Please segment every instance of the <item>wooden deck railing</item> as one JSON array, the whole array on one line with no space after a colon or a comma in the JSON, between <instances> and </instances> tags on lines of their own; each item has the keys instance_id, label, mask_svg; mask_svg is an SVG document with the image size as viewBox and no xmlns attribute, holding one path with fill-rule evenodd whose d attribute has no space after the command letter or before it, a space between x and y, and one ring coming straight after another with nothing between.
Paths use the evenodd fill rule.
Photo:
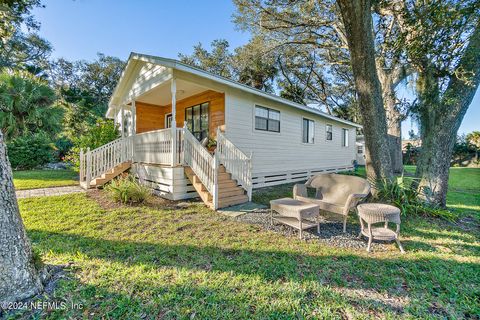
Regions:
<instances>
[{"instance_id":1,"label":"wooden deck railing","mask_svg":"<svg viewBox=\"0 0 480 320\"><path fill-rule=\"evenodd\" d=\"M168 128L166 129L156 130L134 135L134 161L138 162L154 164L161 164L172 165L172 129ZM182 152L183 128L177 128L176 131L177 136L176 151L176 160L174 165L178 165L182 163Z\"/></svg>"}]
</instances>

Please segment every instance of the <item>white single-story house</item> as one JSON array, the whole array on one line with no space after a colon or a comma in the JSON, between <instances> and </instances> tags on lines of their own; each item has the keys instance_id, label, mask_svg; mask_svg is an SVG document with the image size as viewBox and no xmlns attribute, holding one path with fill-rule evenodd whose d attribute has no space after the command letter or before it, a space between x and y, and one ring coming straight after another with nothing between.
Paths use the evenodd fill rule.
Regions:
<instances>
[{"instance_id":1,"label":"white single-story house","mask_svg":"<svg viewBox=\"0 0 480 320\"><path fill-rule=\"evenodd\" d=\"M351 170L357 153L356 140L356 130L360 125L325 113L196 68L175 60L136 53L132 53L111 98L106 116L115 120L122 133L122 138L98 149L82 153L81 182L86 187L101 185L130 166L132 171L143 183L147 183L161 196L176 200L199 196L214 209L250 200L252 189L303 180L315 174Z\"/></svg>"},{"instance_id":2,"label":"white single-story house","mask_svg":"<svg viewBox=\"0 0 480 320\"><path fill-rule=\"evenodd\" d=\"M365 140L363 135L358 135L356 141L356 160L358 165L363 165L363 167L366 163L365 146Z\"/></svg>"}]
</instances>

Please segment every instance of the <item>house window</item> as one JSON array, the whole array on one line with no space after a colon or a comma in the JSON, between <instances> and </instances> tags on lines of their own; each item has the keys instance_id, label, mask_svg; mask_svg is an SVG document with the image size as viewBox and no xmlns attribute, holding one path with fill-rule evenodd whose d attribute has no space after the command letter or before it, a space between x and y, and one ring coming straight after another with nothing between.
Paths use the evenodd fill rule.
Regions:
<instances>
[{"instance_id":1,"label":"house window","mask_svg":"<svg viewBox=\"0 0 480 320\"><path fill-rule=\"evenodd\" d=\"M255 108L255 129L258 130L276 132L280 132L280 112L275 110L263 107L257 106Z\"/></svg>"},{"instance_id":2,"label":"house window","mask_svg":"<svg viewBox=\"0 0 480 320\"><path fill-rule=\"evenodd\" d=\"M171 113L166 115L165 116L165 128L171 128L172 119L172 115Z\"/></svg>"},{"instance_id":3,"label":"house window","mask_svg":"<svg viewBox=\"0 0 480 320\"><path fill-rule=\"evenodd\" d=\"M359 145L358 147L357 145L357 153L359 154L363 154L363 145Z\"/></svg>"},{"instance_id":4,"label":"house window","mask_svg":"<svg viewBox=\"0 0 480 320\"><path fill-rule=\"evenodd\" d=\"M326 140L330 140L329 141L333 140L333 129L332 125L328 124L326 126Z\"/></svg>"},{"instance_id":5,"label":"house window","mask_svg":"<svg viewBox=\"0 0 480 320\"><path fill-rule=\"evenodd\" d=\"M191 107L185 109L185 120L187 124L187 127L192 134L199 140L201 140L208 136L209 120L209 103L205 103Z\"/></svg>"},{"instance_id":6,"label":"house window","mask_svg":"<svg viewBox=\"0 0 480 320\"><path fill-rule=\"evenodd\" d=\"M124 115L122 126L122 128L124 136L129 136L132 128L131 124L131 117L130 113L125 112Z\"/></svg>"},{"instance_id":7,"label":"house window","mask_svg":"<svg viewBox=\"0 0 480 320\"><path fill-rule=\"evenodd\" d=\"M315 124L313 120L308 120L310 119L303 118L302 125L303 123L302 134L302 142L305 143L314 143L314 130Z\"/></svg>"},{"instance_id":8,"label":"house window","mask_svg":"<svg viewBox=\"0 0 480 320\"><path fill-rule=\"evenodd\" d=\"M349 145L348 146L349 134L349 130L344 128L342 128L342 146L344 147L348 147Z\"/></svg>"}]
</instances>

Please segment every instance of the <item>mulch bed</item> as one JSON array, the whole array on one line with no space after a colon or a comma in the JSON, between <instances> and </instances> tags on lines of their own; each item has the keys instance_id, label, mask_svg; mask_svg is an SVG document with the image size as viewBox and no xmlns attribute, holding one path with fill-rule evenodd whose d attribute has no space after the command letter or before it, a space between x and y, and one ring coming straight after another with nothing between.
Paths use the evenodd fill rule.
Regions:
<instances>
[{"instance_id":1,"label":"mulch bed","mask_svg":"<svg viewBox=\"0 0 480 320\"><path fill-rule=\"evenodd\" d=\"M180 208L183 206L181 202L168 200L157 196L151 196L148 200L143 203L135 204L123 204L119 202L112 200L108 193L102 189L92 189L87 191L87 197L88 197L96 201L103 209L107 210L111 210L121 208L128 206L133 207L147 207L159 209L173 209Z\"/></svg>"}]
</instances>

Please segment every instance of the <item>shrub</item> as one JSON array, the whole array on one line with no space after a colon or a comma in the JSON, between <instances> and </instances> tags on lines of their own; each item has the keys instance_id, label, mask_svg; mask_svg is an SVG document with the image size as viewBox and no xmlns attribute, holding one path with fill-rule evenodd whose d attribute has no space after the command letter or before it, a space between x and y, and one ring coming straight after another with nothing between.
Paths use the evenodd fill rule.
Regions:
<instances>
[{"instance_id":1,"label":"shrub","mask_svg":"<svg viewBox=\"0 0 480 320\"><path fill-rule=\"evenodd\" d=\"M147 187L138 183L134 177L128 174L127 176L112 180L110 184L105 187L105 189L115 201L117 201L126 204L142 203L148 199L151 195L151 190Z\"/></svg>"},{"instance_id":2,"label":"shrub","mask_svg":"<svg viewBox=\"0 0 480 320\"><path fill-rule=\"evenodd\" d=\"M45 134L34 134L32 135L27 135L18 137L11 140L7 144L8 155L12 168L16 170L21 169L31 169L50 162L54 159L54 148L53 144Z\"/></svg>"},{"instance_id":3,"label":"shrub","mask_svg":"<svg viewBox=\"0 0 480 320\"><path fill-rule=\"evenodd\" d=\"M377 191L376 200L394 205L400 209L402 215L411 214L427 216L438 217L446 220L453 221L458 218L458 214L442 208L432 206L424 202L419 198L419 194L416 188L412 187L412 184L405 181L403 176L392 182L385 180L377 184Z\"/></svg>"},{"instance_id":4,"label":"shrub","mask_svg":"<svg viewBox=\"0 0 480 320\"><path fill-rule=\"evenodd\" d=\"M77 171L79 167L79 157L80 149L84 149L85 152L88 147L92 150L101 146L118 138L119 136L118 130L115 127L113 121L109 120L104 120L100 119L87 133L77 138L73 139L73 146L67 154L66 160L72 164Z\"/></svg>"},{"instance_id":5,"label":"shrub","mask_svg":"<svg viewBox=\"0 0 480 320\"><path fill-rule=\"evenodd\" d=\"M73 145L72 141L66 137L62 136L55 141L55 151L56 151L55 155L56 157L59 161L63 161L67 155L70 150L72 149Z\"/></svg>"}]
</instances>

